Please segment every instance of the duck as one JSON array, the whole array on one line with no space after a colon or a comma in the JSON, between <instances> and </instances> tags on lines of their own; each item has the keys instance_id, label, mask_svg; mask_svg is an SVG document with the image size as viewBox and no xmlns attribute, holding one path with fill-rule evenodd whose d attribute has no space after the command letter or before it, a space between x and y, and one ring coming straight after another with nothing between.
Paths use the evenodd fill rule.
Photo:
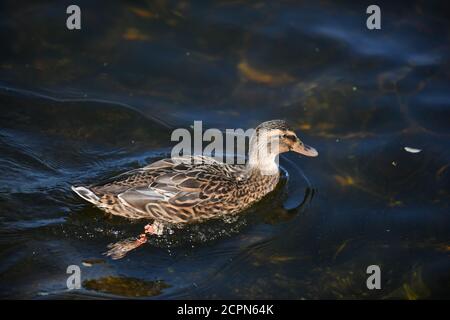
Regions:
<instances>
[{"instance_id":1,"label":"duck","mask_svg":"<svg viewBox=\"0 0 450 320\"><path fill-rule=\"evenodd\" d=\"M303 143L285 120L271 120L262 123L256 127L249 141L249 150L246 164L228 164L207 156L199 155L173 157L160 160L141 168L126 172L107 181L87 186L72 186L72 190L80 197L108 214L134 220L144 220L148 222L139 236L108 245L108 251L104 254L114 259L123 258L128 252L147 242L150 235L161 236L167 226L183 227L188 224L197 223L230 215L237 215L258 202L276 188L280 178L280 173L277 161L279 154L291 151L309 157L319 156L317 150Z\"/></svg>"}]
</instances>

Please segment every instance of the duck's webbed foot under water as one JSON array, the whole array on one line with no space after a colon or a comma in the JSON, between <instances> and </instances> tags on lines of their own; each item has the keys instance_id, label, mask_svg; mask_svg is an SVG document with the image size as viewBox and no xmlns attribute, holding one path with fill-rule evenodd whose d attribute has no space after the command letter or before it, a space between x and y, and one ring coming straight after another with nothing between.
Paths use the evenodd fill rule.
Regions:
<instances>
[{"instance_id":1,"label":"duck's webbed foot under water","mask_svg":"<svg viewBox=\"0 0 450 320\"><path fill-rule=\"evenodd\" d=\"M127 253L139 247L144 244L148 241L148 235L162 235L164 228L163 224L156 222L152 224L147 224L144 228L144 233L140 234L138 238L132 237L134 238L129 238L118 242L109 244L107 247L109 250L103 254L110 257L115 260L123 258Z\"/></svg>"}]
</instances>

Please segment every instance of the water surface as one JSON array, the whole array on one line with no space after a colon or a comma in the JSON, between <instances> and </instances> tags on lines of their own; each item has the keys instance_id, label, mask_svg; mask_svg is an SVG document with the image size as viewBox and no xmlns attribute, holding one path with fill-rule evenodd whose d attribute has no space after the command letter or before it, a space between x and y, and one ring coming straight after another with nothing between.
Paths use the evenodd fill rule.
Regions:
<instances>
[{"instance_id":1,"label":"water surface","mask_svg":"<svg viewBox=\"0 0 450 320\"><path fill-rule=\"evenodd\" d=\"M370 31L365 28L367 3L323 1L219 1L212 3L188 1L105 2L77 1L82 10L82 31L67 31L65 9L70 3L2 1L0 13L0 210L0 296L4 298L63 299L110 298L223 298L296 299L389 298L411 299L450 298L450 220L449 211L450 169L450 84L448 7L444 1L416 1L406 5L381 2L382 30ZM194 120L202 120L205 128L250 128L268 119L287 118L304 141L318 149L321 156L310 160L291 153L281 158L284 179L278 190L237 220L208 222L156 239L116 262L102 256L108 244L139 233L143 224L104 216L102 212L77 198L70 189L70 185L91 183L152 162L170 154L172 129L191 126ZM367 265L380 265L382 272L382 291L366 289ZM68 291L66 268L73 264L81 266L83 289ZM408 153L403 147L421 149L419 153Z\"/></svg>"}]
</instances>

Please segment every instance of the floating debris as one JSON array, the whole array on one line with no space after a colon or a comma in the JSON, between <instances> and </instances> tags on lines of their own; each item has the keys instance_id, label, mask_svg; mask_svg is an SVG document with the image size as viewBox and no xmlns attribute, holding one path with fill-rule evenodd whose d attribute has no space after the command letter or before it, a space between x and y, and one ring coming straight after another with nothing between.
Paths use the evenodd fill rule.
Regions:
<instances>
[{"instance_id":1,"label":"floating debris","mask_svg":"<svg viewBox=\"0 0 450 320\"><path fill-rule=\"evenodd\" d=\"M410 153L418 153L422 151L423 150L409 147L404 147L404 150Z\"/></svg>"},{"instance_id":2,"label":"floating debris","mask_svg":"<svg viewBox=\"0 0 450 320\"><path fill-rule=\"evenodd\" d=\"M93 258L95 259L87 259L82 261L82 265L86 267L91 267L95 264L104 264L105 262L105 260L101 259L97 259Z\"/></svg>"}]
</instances>

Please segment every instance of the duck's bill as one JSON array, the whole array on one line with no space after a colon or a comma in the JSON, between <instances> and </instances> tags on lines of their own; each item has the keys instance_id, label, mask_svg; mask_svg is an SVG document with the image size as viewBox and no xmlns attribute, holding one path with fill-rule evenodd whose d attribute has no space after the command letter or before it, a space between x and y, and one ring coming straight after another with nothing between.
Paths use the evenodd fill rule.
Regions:
<instances>
[{"instance_id":1,"label":"duck's bill","mask_svg":"<svg viewBox=\"0 0 450 320\"><path fill-rule=\"evenodd\" d=\"M293 149L293 151L306 156L310 157L314 157L318 156L318 153L316 149L305 144L301 145L297 144Z\"/></svg>"}]
</instances>

